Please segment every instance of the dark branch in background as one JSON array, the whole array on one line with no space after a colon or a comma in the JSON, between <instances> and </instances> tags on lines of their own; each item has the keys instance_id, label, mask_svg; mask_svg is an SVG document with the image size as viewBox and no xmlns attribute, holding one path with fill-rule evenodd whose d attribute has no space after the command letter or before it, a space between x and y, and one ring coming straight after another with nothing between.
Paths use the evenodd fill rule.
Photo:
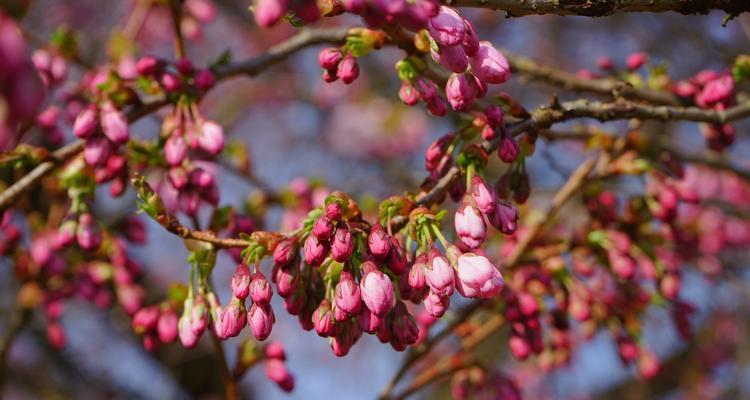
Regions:
<instances>
[{"instance_id":1,"label":"dark branch in background","mask_svg":"<svg viewBox=\"0 0 750 400\"><path fill-rule=\"evenodd\" d=\"M593 17L607 16L623 12L645 12L656 13L673 11L683 14L706 14L713 10L720 10L732 15L750 11L750 3L746 0L443 0L443 3L456 7L471 7L492 9L506 12L509 17L517 17L531 15L551 14L558 15L573 15Z\"/></svg>"},{"instance_id":2,"label":"dark branch in background","mask_svg":"<svg viewBox=\"0 0 750 400\"><path fill-rule=\"evenodd\" d=\"M626 98L634 100L641 100L660 105L679 106L683 104L678 97L668 92L642 88L636 88L623 81L611 78L585 79L568 72L543 64L526 57L518 55L504 49L503 53L506 57L512 70L520 73L526 77L568 90L578 92L587 92Z\"/></svg>"},{"instance_id":3,"label":"dark branch in background","mask_svg":"<svg viewBox=\"0 0 750 400\"><path fill-rule=\"evenodd\" d=\"M9 372L9 370L7 363L10 349L15 339L29 322L31 315L30 311L17 306L12 314L12 319L9 324L7 332L0 342L0 393L3 393L4 382Z\"/></svg>"}]
</instances>

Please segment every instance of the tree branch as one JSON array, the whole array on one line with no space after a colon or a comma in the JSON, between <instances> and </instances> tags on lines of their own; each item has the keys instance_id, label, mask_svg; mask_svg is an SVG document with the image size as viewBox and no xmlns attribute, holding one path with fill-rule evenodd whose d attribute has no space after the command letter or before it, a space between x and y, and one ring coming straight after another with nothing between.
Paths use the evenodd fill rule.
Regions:
<instances>
[{"instance_id":1,"label":"tree branch","mask_svg":"<svg viewBox=\"0 0 750 400\"><path fill-rule=\"evenodd\" d=\"M656 13L673 11L683 14L706 14L713 10L720 10L732 15L737 15L743 12L750 11L750 3L746 0L443 0L443 3L456 7L471 7L492 9L506 12L509 17L549 14L560 15L573 15L593 17L606 16L624 12L647 12Z\"/></svg>"}]
</instances>

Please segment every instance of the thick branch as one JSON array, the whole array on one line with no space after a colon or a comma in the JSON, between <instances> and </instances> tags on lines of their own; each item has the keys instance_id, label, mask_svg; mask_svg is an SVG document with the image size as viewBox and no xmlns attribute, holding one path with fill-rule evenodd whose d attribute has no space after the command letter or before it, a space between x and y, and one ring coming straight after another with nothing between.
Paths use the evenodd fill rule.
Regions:
<instances>
[{"instance_id":1,"label":"thick branch","mask_svg":"<svg viewBox=\"0 0 750 400\"><path fill-rule=\"evenodd\" d=\"M683 14L705 14L713 10L720 10L732 15L736 15L750 10L750 3L746 0L443 0L443 3L459 7L472 7L492 9L506 12L508 16L515 17L546 14L587 16L592 17L606 16L623 12L647 12L656 13L673 11Z\"/></svg>"}]
</instances>

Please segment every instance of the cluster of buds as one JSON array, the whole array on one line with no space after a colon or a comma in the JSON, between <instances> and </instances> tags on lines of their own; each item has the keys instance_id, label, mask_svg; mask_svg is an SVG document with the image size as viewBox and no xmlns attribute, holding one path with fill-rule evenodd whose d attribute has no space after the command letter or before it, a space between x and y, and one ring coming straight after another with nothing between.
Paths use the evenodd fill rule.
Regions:
<instances>
[{"instance_id":1,"label":"cluster of buds","mask_svg":"<svg viewBox=\"0 0 750 400\"><path fill-rule=\"evenodd\" d=\"M359 67L356 58L350 53L344 54L341 49L332 47L321 50L318 57L320 67L324 69L323 76L324 81L330 83L339 79L346 84L352 83L359 75Z\"/></svg>"},{"instance_id":2,"label":"cluster of buds","mask_svg":"<svg viewBox=\"0 0 750 400\"><path fill-rule=\"evenodd\" d=\"M735 104L735 79L730 73L720 73L709 70L704 70L687 80L679 81L674 84L673 91L678 95L685 98L691 98L697 106L706 109L723 110ZM710 124L702 126L702 131L709 147L716 151L721 151L730 146L735 140L736 135L734 127L728 124Z\"/></svg>"},{"instance_id":3,"label":"cluster of buds","mask_svg":"<svg viewBox=\"0 0 750 400\"><path fill-rule=\"evenodd\" d=\"M0 103L3 109L0 113L0 150L7 150L13 146L14 133L19 124L32 118L45 96L44 88L37 72L31 66L32 64L28 54L28 49L18 27L14 21L0 12L0 35L3 39L0 43L0 57L3 61L0 66Z\"/></svg>"},{"instance_id":4,"label":"cluster of buds","mask_svg":"<svg viewBox=\"0 0 750 400\"><path fill-rule=\"evenodd\" d=\"M206 24L212 21L216 18L216 8L211 0L185 0L184 5L184 10L181 14L180 29L185 37L191 40L197 40L203 37L203 32L201 24Z\"/></svg>"},{"instance_id":5,"label":"cluster of buds","mask_svg":"<svg viewBox=\"0 0 750 400\"><path fill-rule=\"evenodd\" d=\"M168 94L173 95L190 95L196 97L200 96L213 87L215 80L213 73L208 69L196 69L190 60L186 59L181 59L172 64L164 60L151 56L144 56L137 61L135 65L135 71L139 77L146 79L149 84L149 89L159 89Z\"/></svg>"},{"instance_id":6,"label":"cluster of buds","mask_svg":"<svg viewBox=\"0 0 750 400\"><path fill-rule=\"evenodd\" d=\"M517 383L510 378L500 373L492 371L487 371L479 367L470 367L461 370L454 374L451 379L451 395L453 399L457 400L480 399L489 398L509 400L522 400L521 391Z\"/></svg>"},{"instance_id":7,"label":"cluster of buds","mask_svg":"<svg viewBox=\"0 0 750 400\"><path fill-rule=\"evenodd\" d=\"M51 49L37 49L32 55L32 61L47 88L51 88L57 86L65 80L67 76L67 63L64 57L55 50Z\"/></svg>"},{"instance_id":8,"label":"cluster of buds","mask_svg":"<svg viewBox=\"0 0 750 400\"><path fill-rule=\"evenodd\" d=\"M136 334L142 335L143 339L143 344L146 349L153 352L157 350L161 344L167 344L175 342L178 336L178 316L173 306L168 302L144 307L140 309L133 315L131 324L133 329Z\"/></svg>"},{"instance_id":9,"label":"cluster of buds","mask_svg":"<svg viewBox=\"0 0 750 400\"><path fill-rule=\"evenodd\" d=\"M424 0L406 1L402 0L390 1L366 0L343 0L343 8L348 12L356 14L361 16L370 27L379 27L387 23L394 23L412 31L416 31L420 29L426 28L430 19L436 16L439 10L439 2L435 0Z\"/></svg>"}]
</instances>

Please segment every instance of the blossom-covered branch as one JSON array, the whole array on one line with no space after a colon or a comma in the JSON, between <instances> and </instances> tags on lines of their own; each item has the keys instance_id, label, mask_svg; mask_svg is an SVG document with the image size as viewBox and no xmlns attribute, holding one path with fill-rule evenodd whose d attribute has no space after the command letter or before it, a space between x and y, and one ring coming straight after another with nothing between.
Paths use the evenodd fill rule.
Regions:
<instances>
[{"instance_id":1,"label":"blossom-covered branch","mask_svg":"<svg viewBox=\"0 0 750 400\"><path fill-rule=\"evenodd\" d=\"M733 15L737 15L744 12L750 11L750 4L743 0L601 0L597 1L553 0L528 0L524 1L508 0L446 0L443 2L452 6L485 8L504 11L510 16L515 17L540 14L571 15L587 16L592 17L606 16L622 12L649 12L653 13L674 11L683 14L704 14L714 10L720 10Z\"/></svg>"}]
</instances>

